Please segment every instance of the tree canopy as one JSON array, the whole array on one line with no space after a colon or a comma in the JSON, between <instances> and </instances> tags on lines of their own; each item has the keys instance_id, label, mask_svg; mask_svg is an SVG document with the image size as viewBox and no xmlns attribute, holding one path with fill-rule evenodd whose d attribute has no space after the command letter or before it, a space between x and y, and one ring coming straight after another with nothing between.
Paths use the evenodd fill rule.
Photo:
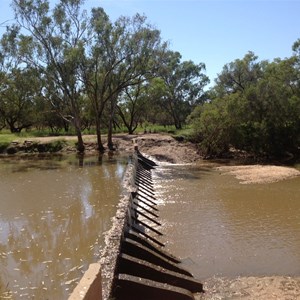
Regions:
<instances>
[{"instance_id":1,"label":"tree canopy","mask_svg":"<svg viewBox=\"0 0 300 300\"><path fill-rule=\"evenodd\" d=\"M13 132L20 132L25 129L36 128L48 128L53 133L72 130L78 137L77 149L83 153L85 147L82 136L83 129L96 131L99 152L103 151L102 132L107 132L107 146L113 150L112 133L115 128L125 128L131 135L139 125L150 123L174 126L177 130L190 123L193 129L193 140L197 142L203 154L207 156L221 155L232 147L261 156L299 155L300 131L300 38L292 46L293 56L283 59L259 61L258 56L250 51L242 58L238 58L224 65L211 88L207 89L208 80L203 62L183 61L180 52L170 50L168 43L162 40L160 31L149 23L144 15L121 16L112 22L102 7L95 7L88 11L84 10L84 0L59 0L52 8L48 0L11 0L16 22L8 26L0 41L0 130L6 128Z\"/></svg>"},{"instance_id":2,"label":"tree canopy","mask_svg":"<svg viewBox=\"0 0 300 300\"><path fill-rule=\"evenodd\" d=\"M209 156L222 154L232 147L250 152L257 156L276 157L288 155L299 155L300 133L300 92L299 88L300 80L299 58L296 45L294 54L291 58L281 59L276 59L272 62L266 61L259 62L257 57L251 52L245 55L243 59L238 59L224 66L216 81L216 84L210 92L210 101L200 108L194 111L190 118L196 138L200 144L205 155Z\"/></svg>"},{"instance_id":3,"label":"tree canopy","mask_svg":"<svg viewBox=\"0 0 300 300\"><path fill-rule=\"evenodd\" d=\"M92 126L96 129L99 152L104 150L101 135L103 128L108 130L108 146L113 149L112 138L113 127L121 122L118 126L127 126L129 132L132 133L138 118L137 113L129 126L125 113L134 99L130 95L142 87L150 84L155 77L164 80L166 97L160 94L160 99L151 99L148 95L147 102L159 102L167 98L171 105L166 105L176 127L181 127L207 81L206 76L200 72L205 69L204 64L196 65L192 62L181 62L180 54L169 51L167 42L162 41L159 30L148 23L145 16L137 14L132 17L121 16L113 23L101 7L92 8L90 13L83 9L84 0L60 0L52 9L48 0L11 0L15 15L15 24L7 27L6 33L2 36L0 61L2 66L0 74L1 86L13 85L12 80L6 79L18 71L25 76L27 70L35 70L36 81L35 86L39 93L39 109L44 108L44 118L30 118L30 123L19 126L19 130L33 126L51 126L51 131L62 126L67 130L73 127L78 137L78 151L84 151L82 132L83 128ZM11 128L7 115L12 115L12 99L5 102L10 104L1 106L0 115L1 123ZM21 115L17 113L19 120L13 121L22 124ZM179 111L184 107L184 113L179 117ZM166 104L152 106L158 109ZM145 87L142 98L145 100ZM23 105L23 110L30 110ZM8 97L7 91L3 99Z\"/></svg>"}]
</instances>

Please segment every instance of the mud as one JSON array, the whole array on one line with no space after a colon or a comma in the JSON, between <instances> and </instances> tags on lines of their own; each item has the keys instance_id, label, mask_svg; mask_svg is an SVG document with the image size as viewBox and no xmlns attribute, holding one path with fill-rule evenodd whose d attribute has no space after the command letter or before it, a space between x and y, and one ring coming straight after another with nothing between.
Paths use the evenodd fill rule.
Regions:
<instances>
[{"instance_id":1,"label":"mud","mask_svg":"<svg viewBox=\"0 0 300 300\"><path fill-rule=\"evenodd\" d=\"M293 300L300 299L300 277L274 276L269 277L239 277L234 279L226 278L210 278L204 282L204 289L207 291L203 294L198 294L195 299L200 300L240 299L247 300L270 300L274 299L283 300Z\"/></svg>"},{"instance_id":2,"label":"mud","mask_svg":"<svg viewBox=\"0 0 300 300\"><path fill-rule=\"evenodd\" d=\"M197 153L197 149L195 145L189 142L180 142L176 140L170 135L158 134L144 134L142 135L128 135L126 136L118 135L114 137L114 141L119 151L132 151L133 145L137 145L140 151L152 157L159 161L174 163L191 163L201 159L200 155Z\"/></svg>"}]
</instances>

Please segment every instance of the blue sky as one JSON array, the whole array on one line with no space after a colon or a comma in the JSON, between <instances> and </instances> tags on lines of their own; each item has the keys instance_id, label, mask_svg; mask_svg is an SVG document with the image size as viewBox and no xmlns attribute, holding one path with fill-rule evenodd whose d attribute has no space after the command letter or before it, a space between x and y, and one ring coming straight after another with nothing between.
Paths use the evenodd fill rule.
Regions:
<instances>
[{"instance_id":1,"label":"blue sky","mask_svg":"<svg viewBox=\"0 0 300 300\"><path fill-rule=\"evenodd\" d=\"M157 0L86 0L85 6L87 8L102 6L113 21L121 15L131 16L138 12L147 16L148 22L160 30L163 39L170 41L170 48L181 53L184 60L191 60L197 63L204 62L206 66L206 73L212 81L222 69L225 64L243 56L249 51L253 51L261 60L265 59L272 60L277 57L284 58L292 55L292 45L300 36L300 0L251 0ZM9 5L11 0L1 0L0 24L13 16Z\"/></svg>"}]
</instances>

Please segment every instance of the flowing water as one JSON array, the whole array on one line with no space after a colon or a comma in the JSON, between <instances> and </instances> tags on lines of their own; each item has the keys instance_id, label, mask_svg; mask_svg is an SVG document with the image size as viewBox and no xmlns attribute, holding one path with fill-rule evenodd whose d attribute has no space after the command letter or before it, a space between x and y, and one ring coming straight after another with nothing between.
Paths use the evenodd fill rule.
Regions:
<instances>
[{"instance_id":1,"label":"flowing water","mask_svg":"<svg viewBox=\"0 0 300 300\"><path fill-rule=\"evenodd\" d=\"M214 276L234 277L239 276L260 276L283 275L300 276L300 177L267 184L257 184L241 185L234 176L222 174L209 164L200 163L192 166L168 165L159 167L155 172L155 183L157 187L157 197L160 201L160 218L166 221L162 228L167 249L175 255L183 259L185 265L198 279L205 279Z\"/></svg>"},{"instance_id":2,"label":"flowing water","mask_svg":"<svg viewBox=\"0 0 300 300\"><path fill-rule=\"evenodd\" d=\"M104 242L102 234L111 227L111 217L115 214L120 192L120 184L127 162L127 158L89 157L82 160L73 156L63 157L58 156L54 158L35 159L0 160L0 291L4 288L11 291L13 299L66 299L90 263L97 261ZM300 177L275 183L242 185L232 175L223 175L214 168L215 164L207 163L193 165L162 165L154 171L154 182L160 210L160 221L165 222L161 229L166 247L171 253L183 259L186 266L200 280L215 276L227 276L300 275Z\"/></svg>"},{"instance_id":3,"label":"flowing water","mask_svg":"<svg viewBox=\"0 0 300 300\"><path fill-rule=\"evenodd\" d=\"M103 233L111 227L111 218L115 213L121 189L120 184L127 162L127 158L88 157L84 159L73 156L63 157L58 157L40 159L32 158L12 160L0 159L0 291L7 290L11 291L12 299L67 299L68 295L74 288L89 264L99 260L100 249L104 244Z\"/></svg>"}]
</instances>

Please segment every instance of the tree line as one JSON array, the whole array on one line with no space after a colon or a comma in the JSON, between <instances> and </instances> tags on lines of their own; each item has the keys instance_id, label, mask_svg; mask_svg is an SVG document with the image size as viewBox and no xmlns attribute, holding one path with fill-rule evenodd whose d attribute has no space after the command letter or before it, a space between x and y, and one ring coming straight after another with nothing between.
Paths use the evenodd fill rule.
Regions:
<instances>
[{"instance_id":1,"label":"tree line","mask_svg":"<svg viewBox=\"0 0 300 300\"><path fill-rule=\"evenodd\" d=\"M219 156L228 151L230 147L246 151L260 157L270 158L287 156L292 157L299 156L300 150L300 39L294 43L293 48L294 53L291 58L277 59L271 62L267 61L259 61L257 56L253 52L249 52L241 59L237 59L225 65L216 80L215 85L209 92L210 96L204 105L197 107L188 118L193 125L195 138L200 144L205 156Z\"/></svg>"},{"instance_id":2,"label":"tree line","mask_svg":"<svg viewBox=\"0 0 300 300\"><path fill-rule=\"evenodd\" d=\"M0 41L0 129L7 128L12 132L19 132L28 128L49 128L53 133L63 130L67 133L71 129L75 131L78 139L77 147L79 151L84 152L82 133L85 129L93 128L96 132L99 151L104 151L105 146L102 141L103 129L107 132L108 148L113 149L112 134L115 127L125 127L130 135L134 132L138 125L146 122L163 125L174 125L178 130L187 123L192 125L193 130L192 139L199 144L200 149L205 156L223 155L231 147L262 155L279 156L289 154L299 154L300 132L300 39L293 44L293 57L271 61L259 61L255 53L249 52L242 58L226 64L218 75L212 88L206 90L209 80L205 73L205 64L183 61L180 53L170 50L168 43L161 38L160 31L148 23L145 16L137 14L132 17L121 16L113 22L101 7L96 7L86 12L83 0L60 0L52 9L48 0L12 0L12 6L15 16L15 23L8 26Z\"/></svg>"},{"instance_id":3,"label":"tree line","mask_svg":"<svg viewBox=\"0 0 300 300\"><path fill-rule=\"evenodd\" d=\"M12 5L15 15L15 24L8 26L1 39L0 70L0 128L8 127L13 132L19 132L23 129L35 126L40 128L47 127L54 131L63 129L67 132L70 126L75 130L78 140L78 151L85 151L82 136L83 129L92 127L96 129L98 148L101 152L105 149L100 136L104 128L108 130L108 147L112 149L112 133L115 126L126 126L129 133L133 133L138 124L146 121L163 124L175 124L176 128L181 128L192 107L204 93L203 89L209 79L203 74L205 67L203 63L197 65L190 61L181 61L181 54L169 50L167 42L162 41L159 30L148 24L145 16L137 14L132 17L121 16L113 23L101 7L94 8L89 12L83 9L84 0L61 0L51 9L48 0L13 0Z\"/></svg>"}]
</instances>

